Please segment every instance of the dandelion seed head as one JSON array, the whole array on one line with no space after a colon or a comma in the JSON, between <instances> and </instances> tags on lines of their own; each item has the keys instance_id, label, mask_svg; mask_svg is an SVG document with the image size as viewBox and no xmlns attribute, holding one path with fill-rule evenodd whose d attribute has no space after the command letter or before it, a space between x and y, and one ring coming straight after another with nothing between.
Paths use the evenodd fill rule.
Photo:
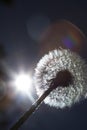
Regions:
<instances>
[{"instance_id":1,"label":"dandelion seed head","mask_svg":"<svg viewBox=\"0 0 87 130\"><path fill-rule=\"evenodd\" d=\"M61 49L57 49L59 50L54 50L50 52L43 57L42 58L37 65L36 69L35 70L35 74L34 78L36 90L39 97L49 88L51 83L52 83L52 80L56 78L57 74L62 71L66 70L72 75L73 79L72 83L68 84L69 85L64 87L59 85L58 86L58 87L53 90L45 99L44 102L49 105L58 108L71 107L72 105L73 104L81 100L82 99L87 97L87 85L86 87L87 81L87 67L85 61L79 56L75 53L70 51L71 50ZM61 78L61 82L63 79L64 78Z\"/></svg>"}]
</instances>

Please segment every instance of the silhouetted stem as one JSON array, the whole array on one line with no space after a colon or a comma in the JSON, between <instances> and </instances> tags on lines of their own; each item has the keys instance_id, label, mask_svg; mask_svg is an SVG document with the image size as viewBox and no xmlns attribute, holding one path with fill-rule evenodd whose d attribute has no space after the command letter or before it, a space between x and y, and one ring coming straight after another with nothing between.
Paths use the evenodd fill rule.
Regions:
<instances>
[{"instance_id":1,"label":"silhouetted stem","mask_svg":"<svg viewBox=\"0 0 87 130\"><path fill-rule=\"evenodd\" d=\"M49 89L45 91L39 99L32 105L30 109L26 112L25 113L14 125L10 130L18 130L21 125L29 118L36 109L40 104L49 94L53 89L53 87L49 87Z\"/></svg>"},{"instance_id":2,"label":"silhouetted stem","mask_svg":"<svg viewBox=\"0 0 87 130\"><path fill-rule=\"evenodd\" d=\"M59 86L66 87L67 86L68 87L71 82L72 84L73 79L72 81L73 78L71 74L68 70L63 70L59 72L58 73L54 79L52 79L52 81L48 89L49 90L46 90L38 100L32 105L30 109L26 112L25 113L14 125L10 130L18 130L19 127L20 129L20 127L27 119L28 118L29 118L32 113L37 109L35 108L39 108L38 107L43 100L47 97L52 90L57 88Z\"/></svg>"}]
</instances>

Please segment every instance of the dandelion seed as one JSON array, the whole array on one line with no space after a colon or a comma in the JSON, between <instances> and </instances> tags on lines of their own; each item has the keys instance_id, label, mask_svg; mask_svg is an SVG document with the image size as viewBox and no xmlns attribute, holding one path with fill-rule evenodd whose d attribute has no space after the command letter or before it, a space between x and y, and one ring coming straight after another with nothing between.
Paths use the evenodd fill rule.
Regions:
<instances>
[{"instance_id":1,"label":"dandelion seed","mask_svg":"<svg viewBox=\"0 0 87 130\"><path fill-rule=\"evenodd\" d=\"M48 56L47 54L43 57L42 58L37 65L36 69L35 70L35 84L37 93L39 97L49 88L50 84L52 84L53 79L55 79L58 74L60 78L57 79L61 81L57 81L58 83L58 87L53 90L45 99L44 102L49 105L58 108L63 108L67 106L69 107L73 104L81 100L87 96L87 85L86 87L87 81L87 67L84 60L79 56L75 53L70 51L71 50L61 49L57 49L59 50L54 50L50 52L49 52ZM64 71L70 73L67 78L67 76L66 74L64 78L64 72ZM71 76L71 77L69 80L69 76ZM66 81L67 81L68 80L68 85ZM60 83L64 83L64 85L62 84ZM65 77L65 82L64 80ZM63 73L61 73L62 71ZM70 83L69 81L70 80Z\"/></svg>"}]
</instances>

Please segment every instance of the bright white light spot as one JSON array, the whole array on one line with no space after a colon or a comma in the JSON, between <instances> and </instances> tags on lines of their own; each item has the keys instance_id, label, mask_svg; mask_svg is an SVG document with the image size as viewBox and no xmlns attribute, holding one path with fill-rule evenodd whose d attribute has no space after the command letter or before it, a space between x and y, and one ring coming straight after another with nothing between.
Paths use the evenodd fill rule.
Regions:
<instances>
[{"instance_id":1,"label":"bright white light spot","mask_svg":"<svg viewBox=\"0 0 87 130\"><path fill-rule=\"evenodd\" d=\"M23 93L28 93L31 89L32 84L32 80L29 75L24 73L20 73L19 75L16 75L15 80L15 86L17 90L22 92Z\"/></svg>"}]
</instances>

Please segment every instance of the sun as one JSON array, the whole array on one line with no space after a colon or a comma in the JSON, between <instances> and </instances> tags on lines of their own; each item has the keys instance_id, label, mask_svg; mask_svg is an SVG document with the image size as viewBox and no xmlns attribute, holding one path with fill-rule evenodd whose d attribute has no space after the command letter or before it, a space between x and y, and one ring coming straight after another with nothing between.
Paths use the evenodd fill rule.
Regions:
<instances>
[{"instance_id":1,"label":"sun","mask_svg":"<svg viewBox=\"0 0 87 130\"><path fill-rule=\"evenodd\" d=\"M18 91L24 93L28 93L30 91L32 83L32 80L29 74L23 73L21 73L17 75L16 74L14 84L17 90Z\"/></svg>"}]
</instances>

